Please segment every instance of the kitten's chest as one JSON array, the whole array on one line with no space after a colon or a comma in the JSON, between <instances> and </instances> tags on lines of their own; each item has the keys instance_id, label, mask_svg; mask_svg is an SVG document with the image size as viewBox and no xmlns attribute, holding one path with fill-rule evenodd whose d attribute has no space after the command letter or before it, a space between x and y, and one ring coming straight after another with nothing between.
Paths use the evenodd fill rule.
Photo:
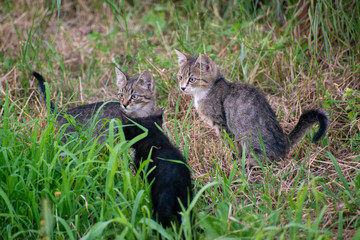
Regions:
<instances>
[{"instance_id":1,"label":"kitten's chest","mask_svg":"<svg viewBox=\"0 0 360 240\"><path fill-rule=\"evenodd\" d=\"M197 111L199 111L200 107L201 109L203 105L206 104L207 94L208 96L208 91L201 91L197 92L194 96L194 106Z\"/></svg>"},{"instance_id":2,"label":"kitten's chest","mask_svg":"<svg viewBox=\"0 0 360 240\"><path fill-rule=\"evenodd\" d=\"M224 121L223 110L223 106L221 100L216 94L212 94L211 92L207 92L206 94L198 96L195 95L194 102L195 109L196 109L199 114L199 115L205 122L211 126L222 126L227 124Z\"/></svg>"}]
</instances>

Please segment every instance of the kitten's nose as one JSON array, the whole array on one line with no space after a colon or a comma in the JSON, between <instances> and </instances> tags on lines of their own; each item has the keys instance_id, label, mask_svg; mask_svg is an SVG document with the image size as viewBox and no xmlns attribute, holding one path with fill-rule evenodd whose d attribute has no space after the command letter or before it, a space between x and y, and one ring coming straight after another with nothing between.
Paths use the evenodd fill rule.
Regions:
<instances>
[{"instance_id":1,"label":"kitten's nose","mask_svg":"<svg viewBox=\"0 0 360 240\"><path fill-rule=\"evenodd\" d=\"M123 101L122 103L125 109L126 109L129 104L129 101Z\"/></svg>"},{"instance_id":2,"label":"kitten's nose","mask_svg":"<svg viewBox=\"0 0 360 240\"><path fill-rule=\"evenodd\" d=\"M185 91L186 87L181 86L181 90L184 91Z\"/></svg>"}]
</instances>

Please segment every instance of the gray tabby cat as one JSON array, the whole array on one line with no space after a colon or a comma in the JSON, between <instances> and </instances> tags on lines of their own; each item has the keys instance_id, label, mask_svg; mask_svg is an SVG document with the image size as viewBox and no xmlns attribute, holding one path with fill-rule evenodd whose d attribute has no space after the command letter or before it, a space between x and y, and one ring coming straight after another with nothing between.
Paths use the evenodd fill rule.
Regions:
<instances>
[{"instance_id":1,"label":"gray tabby cat","mask_svg":"<svg viewBox=\"0 0 360 240\"><path fill-rule=\"evenodd\" d=\"M98 102L80 106L67 110L66 113L60 112L56 119L59 126L69 123L69 119L71 124L66 127L65 133L77 132L80 127L80 129L93 127L94 132L93 136L101 136L98 142L101 143L106 139L105 135L109 125L109 120L117 118L121 120L124 113L128 116L135 118L148 116L155 111L156 91L156 85L150 72L145 71L137 78L128 77L117 68L115 68L116 72L117 81L116 81L119 88L119 98L120 102L115 101L109 102ZM33 72L33 76L38 80L41 92L43 95L45 104L46 104L45 81L43 77L37 72ZM52 113L54 113L55 107L52 100L50 103L50 109ZM72 116L76 122L74 125L71 121ZM61 139L65 142L66 138Z\"/></svg>"},{"instance_id":2,"label":"gray tabby cat","mask_svg":"<svg viewBox=\"0 0 360 240\"><path fill-rule=\"evenodd\" d=\"M117 68L115 68L117 79L117 85L119 89L119 98L121 107L124 112L129 116L133 118L146 117L153 113L155 109L156 105L156 85L150 72L145 70L138 78L134 78L128 77L124 74Z\"/></svg>"},{"instance_id":3,"label":"gray tabby cat","mask_svg":"<svg viewBox=\"0 0 360 240\"><path fill-rule=\"evenodd\" d=\"M199 56L194 56L175 50L178 57L179 70L178 75L181 90L186 94L194 95L194 105L201 118L216 130L217 134L220 135L222 129L233 135L239 155L241 153L245 143L258 155L262 156L266 155L270 160L277 160L285 157L289 151L291 146L297 143L315 123L319 123L319 129L313 138L314 142L320 139L326 132L328 125L328 118L326 113L318 109L314 109L304 112L300 117L299 121L289 135L284 134L274 112L263 94L254 87L243 83L237 82L230 83L221 75L216 64L207 56L201 53ZM261 141L265 148L265 152L263 151ZM250 151L246 151L248 156Z\"/></svg>"}]
</instances>

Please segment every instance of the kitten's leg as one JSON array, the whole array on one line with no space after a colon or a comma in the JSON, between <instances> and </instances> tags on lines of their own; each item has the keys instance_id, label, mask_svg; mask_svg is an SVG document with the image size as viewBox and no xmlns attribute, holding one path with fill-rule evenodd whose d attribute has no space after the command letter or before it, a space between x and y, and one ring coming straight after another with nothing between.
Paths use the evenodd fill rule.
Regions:
<instances>
[{"instance_id":1,"label":"kitten's leg","mask_svg":"<svg viewBox=\"0 0 360 240\"><path fill-rule=\"evenodd\" d=\"M220 126L211 120L206 118L204 118L205 122L209 125L214 129L217 137L221 138L222 136L222 131Z\"/></svg>"},{"instance_id":2,"label":"kitten's leg","mask_svg":"<svg viewBox=\"0 0 360 240\"><path fill-rule=\"evenodd\" d=\"M222 138L222 131L221 126L217 124L209 118L208 118L204 116L200 115L204 122L208 124L213 130L214 128L217 137Z\"/></svg>"},{"instance_id":3,"label":"kitten's leg","mask_svg":"<svg viewBox=\"0 0 360 240\"><path fill-rule=\"evenodd\" d=\"M216 125L213 125L213 127L215 130L216 136L220 138L222 137L222 132L220 127Z\"/></svg>"},{"instance_id":4,"label":"kitten's leg","mask_svg":"<svg viewBox=\"0 0 360 240\"><path fill-rule=\"evenodd\" d=\"M243 150L245 149L246 153L245 151L245 162L247 165L248 152L246 148L243 148L244 144L244 142L242 138L235 138L233 142L235 147L236 152L233 154L237 156L234 156L234 158L237 158L241 160L243 155Z\"/></svg>"},{"instance_id":5,"label":"kitten's leg","mask_svg":"<svg viewBox=\"0 0 360 240\"><path fill-rule=\"evenodd\" d=\"M237 154L240 158L241 156L242 158L243 150L247 151L245 153L246 157L248 156L248 147L243 145L245 144L245 142L243 137L241 136L239 136L235 135L234 138L233 142L235 146L237 153Z\"/></svg>"},{"instance_id":6,"label":"kitten's leg","mask_svg":"<svg viewBox=\"0 0 360 240\"><path fill-rule=\"evenodd\" d=\"M242 144L239 140L234 140L234 143L238 156L242 156L243 149Z\"/></svg>"},{"instance_id":7,"label":"kitten's leg","mask_svg":"<svg viewBox=\"0 0 360 240\"><path fill-rule=\"evenodd\" d=\"M246 163L249 168L259 167L258 161L251 155L253 154L249 154L246 160Z\"/></svg>"},{"instance_id":8,"label":"kitten's leg","mask_svg":"<svg viewBox=\"0 0 360 240\"><path fill-rule=\"evenodd\" d=\"M256 160L252 155L248 145L243 139L241 136L240 138L236 138L234 141L234 144L236 148L237 153L240 158L242 157L243 151L245 151L245 163L246 165L249 169L258 166L258 162Z\"/></svg>"}]
</instances>

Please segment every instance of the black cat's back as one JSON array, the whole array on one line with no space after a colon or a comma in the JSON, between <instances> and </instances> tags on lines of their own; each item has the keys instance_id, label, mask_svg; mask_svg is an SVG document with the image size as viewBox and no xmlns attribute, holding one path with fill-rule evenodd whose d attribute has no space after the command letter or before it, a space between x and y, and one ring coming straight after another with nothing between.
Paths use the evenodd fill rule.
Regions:
<instances>
[{"instance_id":1,"label":"black cat's back","mask_svg":"<svg viewBox=\"0 0 360 240\"><path fill-rule=\"evenodd\" d=\"M103 101L94 103L82 105L67 110L65 111L60 109L56 116L57 123L61 126L68 123L69 115L74 118L75 118L76 122L83 126L87 125L91 121L95 121L99 122L100 118L101 120L108 119L121 118L123 114L119 101L114 101L104 102ZM47 105L46 93L45 88L45 80L42 75L34 71L32 74L38 81L41 94L43 95L44 104ZM50 107L51 113L55 113L55 106L54 102L50 99ZM70 132L75 131L75 127L68 126L65 132L67 133Z\"/></svg>"},{"instance_id":2,"label":"black cat's back","mask_svg":"<svg viewBox=\"0 0 360 240\"><path fill-rule=\"evenodd\" d=\"M120 117L124 114L123 113L120 108L120 103L117 101L111 101L107 102L98 102L90 104L82 105L72 108L66 111L66 114L74 116L77 121L83 124L85 124L95 117L97 113L98 114L97 116L101 118L111 119L114 118L122 118ZM61 125L66 123L67 121L64 117L60 116L58 118L58 123Z\"/></svg>"},{"instance_id":3,"label":"black cat's back","mask_svg":"<svg viewBox=\"0 0 360 240\"><path fill-rule=\"evenodd\" d=\"M121 119L125 113L121 103L119 101L99 102L82 105L69 109L65 111L60 109L55 113L56 108L54 102L50 99L50 109L52 114L56 113L56 120L60 128L64 128L63 130L66 135L62 138L62 142L66 142L68 138L68 134L87 129L92 131L92 137L98 137L98 143L103 143L108 135L108 129L110 120L115 119ZM142 103L141 99L137 99L137 102L131 104L131 106L137 108L141 105L146 106L146 110L139 108L134 114L134 116L142 115L146 115L147 111L151 111L155 103L153 97L146 100L148 104L140 104ZM47 105L45 86L45 81L42 75L33 71L32 75L38 80L40 92L43 96L44 104ZM137 80L136 79L128 77L130 84ZM120 70L116 71L122 74ZM136 87L141 88L141 85ZM153 92L155 88L153 85ZM152 82L153 84L153 79L151 77ZM115 134L117 131L115 128Z\"/></svg>"}]
</instances>

